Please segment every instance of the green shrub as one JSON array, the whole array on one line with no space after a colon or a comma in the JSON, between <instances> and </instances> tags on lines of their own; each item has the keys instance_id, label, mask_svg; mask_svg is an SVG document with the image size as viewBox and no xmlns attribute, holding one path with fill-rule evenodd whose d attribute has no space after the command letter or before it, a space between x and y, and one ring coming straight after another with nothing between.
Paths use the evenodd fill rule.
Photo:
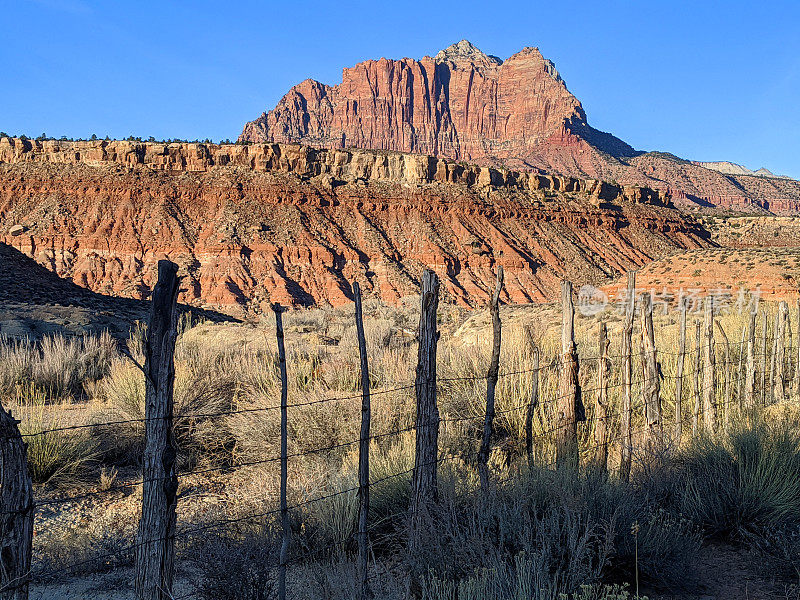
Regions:
<instances>
[{"instance_id":1,"label":"green shrub","mask_svg":"<svg viewBox=\"0 0 800 600\"><path fill-rule=\"evenodd\" d=\"M773 527L800 523L800 433L786 424L769 427L762 423L752 428L736 430L718 439L705 437L698 440L683 453L677 465L678 489L684 490L680 498L679 510L702 527L709 535L726 536L735 535L761 527Z\"/></svg>"},{"instance_id":2,"label":"green shrub","mask_svg":"<svg viewBox=\"0 0 800 600\"><path fill-rule=\"evenodd\" d=\"M31 386L32 391L29 395L29 405L20 406L15 416L20 419L20 432L26 437L28 469L34 483L45 483L63 485L68 485L84 478L88 470L98 457L98 446L89 429L78 429L55 431L71 424L67 423L59 407L46 404L44 392L38 392Z\"/></svg>"}]
</instances>

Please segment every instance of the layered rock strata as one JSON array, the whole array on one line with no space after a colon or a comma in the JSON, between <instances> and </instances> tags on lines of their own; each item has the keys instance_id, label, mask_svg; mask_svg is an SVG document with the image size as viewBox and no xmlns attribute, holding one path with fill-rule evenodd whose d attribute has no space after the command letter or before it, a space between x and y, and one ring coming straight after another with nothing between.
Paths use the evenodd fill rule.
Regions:
<instances>
[{"instance_id":1,"label":"layered rock strata","mask_svg":"<svg viewBox=\"0 0 800 600\"><path fill-rule=\"evenodd\" d=\"M393 303L417 292L421 270L427 266L439 271L447 300L470 307L485 304L498 264L506 270L505 302L554 301L562 277L579 283L608 281L621 272L682 248L706 247L708 234L697 222L674 209L663 192L576 178L547 176L459 164L425 156L385 152L322 150L283 144L244 145L158 144L128 142L36 142L0 139L0 239L61 276L97 292L144 299L155 279L157 259L166 257L179 263L183 280L180 301L237 313L260 313L272 302L296 305L348 303L351 283L358 280L368 295Z\"/></svg>"}]
</instances>

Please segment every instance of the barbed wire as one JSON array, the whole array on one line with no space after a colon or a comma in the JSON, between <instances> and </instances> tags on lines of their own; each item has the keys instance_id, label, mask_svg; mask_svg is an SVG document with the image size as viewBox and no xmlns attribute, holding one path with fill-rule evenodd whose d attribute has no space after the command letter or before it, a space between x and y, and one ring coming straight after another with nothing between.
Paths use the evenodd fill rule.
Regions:
<instances>
[{"instance_id":1,"label":"barbed wire","mask_svg":"<svg viewBox=\"0 0 800 600\"><path fill-rule=\"evenodd\" d=\"M278 513L280 509L271 509L187 528L175 533L177 539L235 523L268 517ZM35 577L42 579L67 571L72 571L84 565L128 553L143 545L164 540L158 539L140 542L54 570L36 573ZM486 415L470 415L458 417L446 417L430 423L418 423L405 427L372 435L367 439L372 440L399 435L432 425L483 419ZM99 491L63 498L38 501L37 506L43 506L73 502L80 499L165 479L160 477L115 485ZM279 461L282 457L270 457L262 459L222 466L211 467L175 475L183 477L219 471L235 470L246 467ZM190 418L209 418L231 414L276 410L281 406L271 406L189 415L175 415L174 420ZM100 424L96 423L45 430L24 436L42 435L47 433L93 427L132 423L143 423L149 420L145 418L118 420ZM361 438L326 446L292 453L285 458L290 459L349 447L361 442ZM288 508L294 510L344 494L356 492L359 488L355 486L298 502ZM555 360L535 368L505 372L498 375L499 379L507 377L556 369L563 365L563 361ZM361 399L362 393L347 396L324 398L289 405L288 409L350 399ZM414 469L424 465L417 466L370 481L370 486L377 485L385 481L413 473ZM520 404L496 410L495 416L531 408L533 403L529 400ZM699 372L690 361L690 369L679 376L660 374L656 378L683 379L695 377ZM583 393L622 387L627 384L621 381L604 386L580 387ZM600 416L593 415L587 422L591 424L603 420L612 420L622 415L623 409ZM416 384L369 392L373 396L413 389L421 384ZM537 432L533 437L539 441L569 424L559 424L551 428ZM585 453L604 445L609 447L619 441L624 434L620 433L617 437L611 436L602 444L580 449ZM450 381L487 380L487 375L480 376L445 378L437 379L437 384ZM537 406L541 407L558 402L573 393L551 396L538 402ZM585 361L613 359L612 355L580 357ZM651 378L634 378L629 382L633 386L649 382ZM730 358L717 363L717 367L742 363ZM463 458L463 454L437 458L437 463L458 458ZM643 408L644 402L630 406L630 412ZM695 418L711 409L717 410L715 406L695 413ZM645 431L649 425L631 431L631 433ZM707 369L707 365L702 365L700 371ZM634 357L638 352L632 351L630 356ZM693 354L687 350L684 356ZM624 354L616 357L625 358Z\"/></svg>"}]
</instances>

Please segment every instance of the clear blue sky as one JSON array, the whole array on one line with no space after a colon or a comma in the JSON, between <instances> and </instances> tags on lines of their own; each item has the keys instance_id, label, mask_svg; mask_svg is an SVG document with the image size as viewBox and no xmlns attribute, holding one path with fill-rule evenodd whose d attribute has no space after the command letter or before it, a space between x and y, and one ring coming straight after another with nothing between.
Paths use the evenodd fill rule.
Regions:
<instances>
[{"instance_id":1,"label":"clear blue sky","mask_svg":"<svg viewBox=\"0 0 800 600\"><path fill-rule=\"evenodd\" d=\"M614 0L486 2L294 2L139 0L0 0L0 18L5 36L0 48L0 130L15 134L85 137L90 136L235 139L244 123L272 107L290 87L308 76L330 84L339 82L342 68L368 58L430 55L464 37L488 53L505 58L525 46L538 46L557 66L571 91L582 101L592 125L615 134L639 149L668 151L689 159L732 161L800 178L800 4L799 0L657 2L650 0Z\"/></svg>"}]
</instances>

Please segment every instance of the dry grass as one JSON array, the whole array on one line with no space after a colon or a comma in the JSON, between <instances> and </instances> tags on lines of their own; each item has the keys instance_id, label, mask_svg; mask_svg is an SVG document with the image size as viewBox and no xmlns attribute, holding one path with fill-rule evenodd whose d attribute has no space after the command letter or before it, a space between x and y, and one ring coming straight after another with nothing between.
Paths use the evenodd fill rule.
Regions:
<instances>
[{"instance_id":1,"label":"dry grass","mask_svg":"<svg viewBox=\"0 0 800 600\"><path fill-rule=\"evenodd\" d=\"M272 510L277 496L277 461L279 450L279 383L273 324L269 322L258 326L202 324L181 331L176 351L175 420L182 472L209 467L233 470L224 478L225 502L212 503L198 522ZM5 398L21 412L26 433L73 423L96 424L89 429L31 439L32 471L39 482L77 485L88 479L106 491L119 481L132 478L141 456L143 437L141 422L102 427L103 422L144 417L144 376L135 364L103 339L86 338L79 341L51 339L41 344L0 342L0 381ZM285 315L289 376L290 503L301 502L355 487L360 417L359 362L350 310L313 310L291 312ZM525 568L564 575L552 592L580 594L579 584L597 582L606 576L597 568L598 545L581 556L579 546L611 538L615 559L603 563L626 579L630 574L631 538L625 535L634 520L641 525L646 544L640 568L653 579L674 577L667 567L696 545L695 524L712 530L698 515L687 521L688 500L665 514L665 504L649 499L644 512L630 508L633 489L604 481L570 486L532 473L525 487L504 486L502 502L505 512L494 516L495 523L513 529L524 517L519 498L536 499L535 512L552 507L552 521L531 524L526 543L551 535L576 549L574 566L540 562L521 543L496 555L508 569L512 555ZM454 515L471 522L477 485L474 462L483 419L490 346L486 313L467 314L444 309L438 364L442 454L459 457L442 464L442 487ZM559 353L560 313L555 307L506 307L502 312L504 327L497 411L492 468L499 478L526 473L524 417L532 382L528 327L541 353L540 402L533 421L537 462L547 463L552 459L557 369L549 368ZM372 434L382 435L412 427L415 415L414 389L393 389L413 384L416 359L416 306L394 311L378 304L367 304L366 324L372 393ZM393 561L404 536L414 444L413 431L377 438L371 445L371 477L374 482L370 519L374 552ZM292 512L297 534L292 555L306 556L312 565L322 558L342 566L352 548L357 496L350 491ZM577 317L576 333L585 403L590 418L578 431L588 460L593 432L591 417L595 391L598 320L608 322L612 341L611 406L611 469L615 468L618 454L621 318L608 311L596 317ZM665 425L675 421L675 381L678 317L674 312L656 315L657 344L665 378L661 388ZM447 555L463 558L478 548L500 553L493 532L458 529L453 522L450 530L437 530L441 539L430 542L444 566ZM253 548L273 551L271 523L262 531L222 531L215 552L251 555ZM736 391L742 316L728 315L719 318L733 346L731 423L742 423ZM445 588L488 585L477 563L466 563L457 576L445 569L432 576ZM643 487L661 489L648 480L663 457L638 455L637 474ZM634 395L637 408L640 385L638 318L634 338ZM684 422L689 424L694 395L691 377L687 377L683 391ZM580 514L559 512L561 502L594 496L597 504L583 503ZM775 424L796 422L792 406L769 408ZM700 454L702 464L714 464L709 457L731 444L714 438ZM142 363L142 329L137 329L126 347ZM113 543L99 534L83 540L83 552ZM49 553L64 562L68 553L53 540ZM634 413L634 430L644 423L640 407ZM694 349L692 316L686 349ZM716 399L721 406L724 399L721 375ZM769 547L791 548L782 537ZM718 362L722 374L722 343L717 342ZM263 573L250 573L248 581L258 583ZM183 555L202 550L198 540ZM688 355L685 372L692 373L692 355ZM563 519L577 519L570 530ZM769 519L787 521L784 513ZM788 364L793 370L796 350Z\"/></svg>"}]
</instances>

